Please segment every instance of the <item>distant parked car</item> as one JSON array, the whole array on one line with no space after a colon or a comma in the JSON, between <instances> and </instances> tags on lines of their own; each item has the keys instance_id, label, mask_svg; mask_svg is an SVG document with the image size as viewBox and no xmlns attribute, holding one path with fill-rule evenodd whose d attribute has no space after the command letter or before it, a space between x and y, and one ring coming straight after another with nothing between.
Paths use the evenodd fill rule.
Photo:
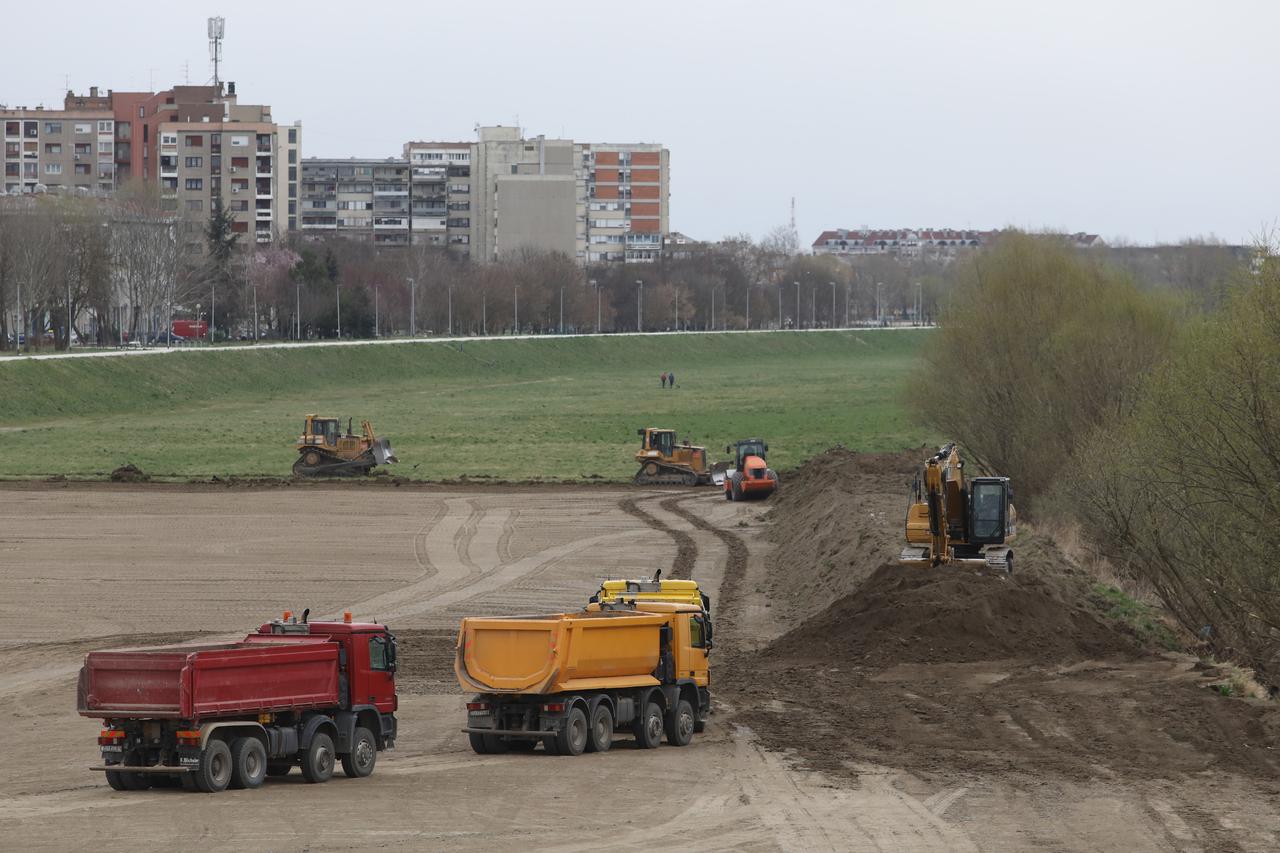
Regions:
<instances>
[{"instance_id":1,"label":"distant parked car","mask_svg":"<svg viewBox=\"0 0 1280 853\"><path fill-rule=\"evenodd\" d=\"M187 339L179 335L168 332L161 332L154 337L150 342L151 345L179 345L185 343Z\"/></svg>"}]
</instances>

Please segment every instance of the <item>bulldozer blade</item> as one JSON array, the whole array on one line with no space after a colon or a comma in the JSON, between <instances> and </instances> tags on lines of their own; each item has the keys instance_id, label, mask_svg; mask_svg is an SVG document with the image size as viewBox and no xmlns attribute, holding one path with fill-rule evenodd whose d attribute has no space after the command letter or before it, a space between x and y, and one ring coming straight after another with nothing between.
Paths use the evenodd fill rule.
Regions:
<instances>
[{"instance_id":1,"label":"bulldozer blade","mask_svg":"<svg viewBox=\"0 0 1280 853\"><path fill-rule=\"evenodd\" d=\"M711 469L711 478L713 485L722 486L727 478L732 474L733 470L730 463L715 463Z\"/></svg>"},{"instance_id":2,"label":"bulldozer blade","mask_svg":"<svg viewBox=\"0 0 1280 853\"><path fill-rule=\"evenodd\" d=\"M386 438L378 438L374 443L372 448L376 462L383 465L391 463L397 463L399 461Z\"/></svg>"}]
</instances>

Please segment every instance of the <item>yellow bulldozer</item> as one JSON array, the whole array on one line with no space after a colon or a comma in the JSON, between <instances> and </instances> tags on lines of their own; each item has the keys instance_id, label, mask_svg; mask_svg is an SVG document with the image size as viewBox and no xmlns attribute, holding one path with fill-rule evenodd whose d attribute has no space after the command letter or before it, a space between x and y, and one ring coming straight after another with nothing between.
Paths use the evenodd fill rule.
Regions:
<instances>
[{"instance_id":1,"label":"yellow bulldozer","mask_svg":"<svg viewBox=\"0 0 1280 853\"><path fill-rule=\"evenodd\" d=\"M296 444L298 457L293 466L294 474L305 477L318 476L352 476L366 474L376 466L399 462L386 438L376 436L369 420L362 420L362 434L352 433L352 419L348 420L346 434L342 433L340 419L309 414L305 418L304 429Z\"/></svg>"},{"instance_id":2,"label":"yellow bulldozer","mask_svg":"<svg viewBox=\"0 0 1280 853\"><path fill-rule=\"evenodd\" d=\"M706 485L712 483L712 475L708 466L706 447L691 445L687 440L678 444L675 430L651 428L637 430L642 439L642 445L634 457L640 466L634 477L634 482L641 485Z\"/></svg>"},{"instance_id":3,"label":"yellow bulldozer","mask_svg":"<svg viewBox=\"0 0 1280 853\"><path fill-rule=\"evenodd\" d=\"M946 445L926 461L922 472L913 482L906 518L906 547L900 554L901 565L936 566L953 563L984 566L1009 573L1013 572L1013 549L1007 544L1016 534L1016 511L1012 503L1012 488L1008 477L980 476L966 480L963 461L954 442Z\"/></svg>"}]
</instances>

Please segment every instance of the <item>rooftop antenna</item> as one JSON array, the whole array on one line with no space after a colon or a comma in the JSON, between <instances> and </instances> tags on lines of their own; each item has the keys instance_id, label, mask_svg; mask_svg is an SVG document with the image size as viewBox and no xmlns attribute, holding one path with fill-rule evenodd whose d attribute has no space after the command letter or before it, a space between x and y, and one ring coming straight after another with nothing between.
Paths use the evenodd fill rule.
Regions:
<instances>
[{"instance_id":1,"label":"rooftop antenna","mask_svg":"<svg viewBox=\"0 0 1280 853\"><path fill-rule=\"evenodd\" d=\"M221 16L208 18L208 34L211 60L213 64L213 84L216 88L220 85L219 68L222 52L222 42L224 38L225 26L225 19Z\"/></svg>"},{"instance_id":2,"label":"rooftop antenna","mask_svg":"<svg viewBox=\"0 0 1280 853\"><path fill-rule=\"evenodd\" d=\"M795 197L792 195L790 202L790 216L789 225L792 232L796 232L795 202Z\"/></svg>"},{"instance_id":3,"label":"rooftop antenna","mask_svg":"<svg viewBox=\"0 0 1280 853\"><path fill-rule=\"evenodd\" d=\"M182 68L183 68L184 84L188 85L190 84L189 73L189 61L184 61Z\"/></svg>"},{"instance_id":4,"label":"rooftop antenna","mask_svg":"<svg viewBox=\"0 0 1280 853\"><path fill-rule=\"evenodd\" d=\"M70 91L71 89L69 80L70 80L69 74L64 74L64 91Z\"/></svg>"}]
</instances>

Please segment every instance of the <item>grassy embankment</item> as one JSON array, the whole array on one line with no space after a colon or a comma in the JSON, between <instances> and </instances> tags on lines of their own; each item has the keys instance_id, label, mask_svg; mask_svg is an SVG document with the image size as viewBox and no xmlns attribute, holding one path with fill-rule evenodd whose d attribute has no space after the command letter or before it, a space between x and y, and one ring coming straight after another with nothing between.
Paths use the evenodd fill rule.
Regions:
<instances>
[{"instance_id":1,"label":"grassy embankment","mask_svg":"<svg viewBox=\"0 0 1280 853\"><path fill-rule=\"evenodd\" d=\"M774 467L784 470L839 442L858 449L887 450L919 445L932 437L903 408L899 390L905 375L914 366L927 331L870 331L589 338L266 350L246 350L0 364L0 478L100 477L127 461L158 477L287 476L295 456L292 444L308 411L371 420L379 434L388 435L402 462L394 472L416 479L446 479L465 475L512 479L630 478L639 426L667 426L711 449L714 460L731 439L757 434L769 440ZM674 370L680 385L673 391L659 388L659 373Z\"/></svg>"}]
</instances>

